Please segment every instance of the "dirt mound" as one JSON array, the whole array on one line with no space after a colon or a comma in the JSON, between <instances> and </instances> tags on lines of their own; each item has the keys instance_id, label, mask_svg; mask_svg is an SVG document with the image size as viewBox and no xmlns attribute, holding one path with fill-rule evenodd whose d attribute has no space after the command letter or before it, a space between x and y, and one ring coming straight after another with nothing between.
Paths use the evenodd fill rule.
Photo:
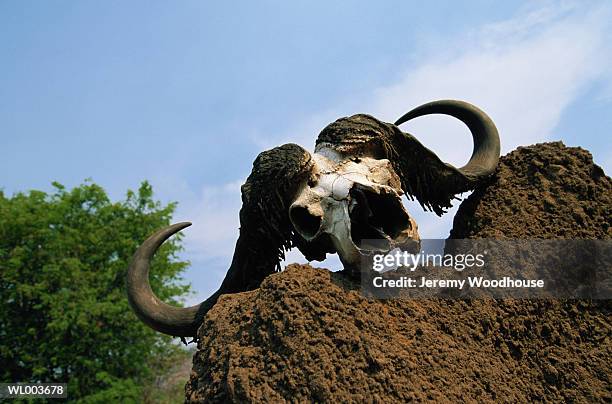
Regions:
<instances>
[{"instance_id":1,"label":"dirt mound","mask_svg":"<svg viewBox=\"0 0 612 404\"><path fill-rule=\"evenodd\" d=\"M200 340L190 380L186 387L187 401L285 401L398 402L412 399L444 401L560 401L609 402L612 398L611 301L515 300L369 300L361 296L357 287L338 274L302 265L291 265L282 273L269 276L256 291L223 296L208 314L199 332ZM473 237L610 238L610 180L592 162L588 152L553 143L521 148L503 158L497 176L463 203L455 221L454 237Z\"/></svg>"},{"instance_id":2,"label":"dirt mound","mask_svg":"<svg viewBox=\"0 0 612 404\"><path fill-rule=\"evenodd\" d=\"M560 141L519 148L501 158L497 172L488 183L475 190L461 205L454 220L451 238L496 238L591 239L612 239L612 181L606 176L601 168L593 163L591 154L586 150L576 147L566 147Z\"/></svg>"}]
</instances>

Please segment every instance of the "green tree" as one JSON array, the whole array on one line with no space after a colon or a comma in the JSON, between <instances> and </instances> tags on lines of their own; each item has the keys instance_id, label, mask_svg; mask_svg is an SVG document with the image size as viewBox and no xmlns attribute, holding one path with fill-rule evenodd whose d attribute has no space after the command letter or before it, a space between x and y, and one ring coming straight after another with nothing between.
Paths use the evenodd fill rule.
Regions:
<instances>
[{"instance_id":1,"label":"green tree","mask_svg":"<svg viewBox=\"0 0 612 404\"><path fill-rule=\"evenodd\" d=\"M176 355L179 348L171 339L149 329L138 320L129 308L125 291L125 278L130 259L140 243L154 231L169 224L176 204L164 206L154 200L151 186L145 181L137 192L128 191L125 201L112 203L102 188L89 182L70 190L55 182L51 195L36 190L7 197L0 191L0 381L5 382L67 382L69 398L93 402L106 402L110 400L139 401L147 381L156 376L149 369L151 364L160 362L160 358ZM151 268L151 283L154 290L163 300L177 304L190 287L182 284L180 275L188 263L177 260L176 254L180 249L180 235L165 243L157 253Z\"/></svg>"}]
</instances>

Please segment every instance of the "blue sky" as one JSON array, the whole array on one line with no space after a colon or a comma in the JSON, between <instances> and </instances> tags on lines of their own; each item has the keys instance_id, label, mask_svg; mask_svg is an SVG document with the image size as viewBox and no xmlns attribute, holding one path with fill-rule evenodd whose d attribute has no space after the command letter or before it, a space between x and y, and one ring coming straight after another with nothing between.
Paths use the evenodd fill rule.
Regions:
<instances>
[{"instance_id":1,"label":"blue sky","mask_svg":"<svg viewBox=\"0 0 612 404\"><path fill-rule=\"evenodd\" d=\"M152 183L158 199L179 202L176 219L195 223L186 232L184 257L193 262L186 275L197 293L189 301L201 299L217 287L227 268L238 231L239 187L249 173L253 159L261 150L291 141L312 149L317 134L326 124L342 116L365 111L389 122L418 104L440 98L460 98L474 103L489 113L499 127L504 153L519 145L559 139L569 145L586 147L609 174L612 161L609 130L612 125L612 25L612 5L607 2L550 2L448 1L426 2L383 1L291 2L274 1L213 3L200 1L0 1L0 186L6 194L33 189L50 190L52 180L74 187L90 176L117 200L146 179ZM471 151L470 136L461 125L443 116L419 119L404 127L453 164L465 163ZM446 237L451 226L453 211L442 218L420 212L418 205L407 204L416 217L423 237ZM289 260L300 260L299 254L292 254ZM338 266L333 259L325 265Z\"/></svg>"}]
</instances>

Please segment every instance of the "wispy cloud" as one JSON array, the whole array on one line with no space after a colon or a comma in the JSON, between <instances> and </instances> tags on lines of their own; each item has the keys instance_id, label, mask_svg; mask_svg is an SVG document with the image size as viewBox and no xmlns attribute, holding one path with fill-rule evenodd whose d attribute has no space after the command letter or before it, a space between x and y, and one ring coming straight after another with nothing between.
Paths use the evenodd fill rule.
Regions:
<instances>
[{"instance_id":1,"label":"wispy cloud","mask_svg":"<svg viewBox=\"0 0 612 404\"><path fill-rule=\"evenodd\" d=\"M604 58L606 45L606 23L610 16L609 9L599 9L572 14L535 11L525 16L483 28L479 36L484 38L457 56L455 50L446 55L442 54L406 74L403 80L379 91L373 110L384 118L393 119L403 113L407 105L417 105L432 99L445 98L458 98L468 100L480 106L493 117L502 134L504 151L510 150L519 145L545 139L551 135L564 109L585 87L610 69L609 61ZM447 153L453 158L460 158L454 145L449 145L447 133L451 133L441 120L424 119L409 126L433 136L432 141L440 141L440 150ZM539 17L530 18L534 14Z\"/></svg>"},{"instance_id":2,"label":"wispy cloud","mask_svg":"<svg viewBox=\"0 0 612 404\"><path fill-rule=\"evenodd\" d=\"M392 120L404 113L407 105L419 105L432 99L451 98L467 100L479 106L493 118L500 132L503 154L519 146L556 138L555 129L564 111L586 88L597 80L610 79L611 63L608 50L610 7L597 6L590 9L567 3L556 3L546 7L528 11L513 19L486 26L466 36L469 46L461 46L462 38L449 44L449 51L436 54L428 61L407 72L402 80L387 87L378 89L371 110L383 119ZM459 165L465 164L470 154L470 149L460 144L470 142L466 129L450 118L427 117L408 123L405 129L415 134L447 161ZM422 211L416 204L411 204L423 237L444 237L448 235L456 208L440 219Z\"/></svg>"}]
</instances>

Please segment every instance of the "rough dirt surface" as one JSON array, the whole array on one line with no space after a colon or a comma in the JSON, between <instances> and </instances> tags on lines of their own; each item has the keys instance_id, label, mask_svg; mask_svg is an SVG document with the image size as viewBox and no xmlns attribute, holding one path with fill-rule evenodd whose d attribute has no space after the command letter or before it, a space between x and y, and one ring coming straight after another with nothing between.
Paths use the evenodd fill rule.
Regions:
<instances>
[{"instance_id":1,"label":"rough dirt surface","mask_svg":"<svg viewBox=\"0 0 612 404\"><path fill-rule=\"evenodd\" d=\"M577 147L565 147L561 141L521 147L501 158L497 172L488 183L474 191L461 205L455 218L450 238L494 238L591 239L612 239L612 182L599 166L595 165L589 152Z\"/></svg>"},{"instance_id":2,"label":"rough dirt surface","mask_svg":"<svg viewBox=\"0 0 612 404\"><path fill-rule=\"evenodd\" d=\"M536 400L543 401L608 402L612 400L611 301L511 300L368 300L360 295L358 288L341 275L303 265L291 265L282 273L269 276L257 290L222 297L208 314L199 332L200 340L186 394L187 402L263 401L274 402L403 402L409 400L526 402ZM576 148L567 148L559 142L520 148L503 158L497 174L488 185L477 191L463 203L456 218L452 235L456 237L610 238L611 181L592 161L589 152Z\"/></svg>"}]
</instances>

